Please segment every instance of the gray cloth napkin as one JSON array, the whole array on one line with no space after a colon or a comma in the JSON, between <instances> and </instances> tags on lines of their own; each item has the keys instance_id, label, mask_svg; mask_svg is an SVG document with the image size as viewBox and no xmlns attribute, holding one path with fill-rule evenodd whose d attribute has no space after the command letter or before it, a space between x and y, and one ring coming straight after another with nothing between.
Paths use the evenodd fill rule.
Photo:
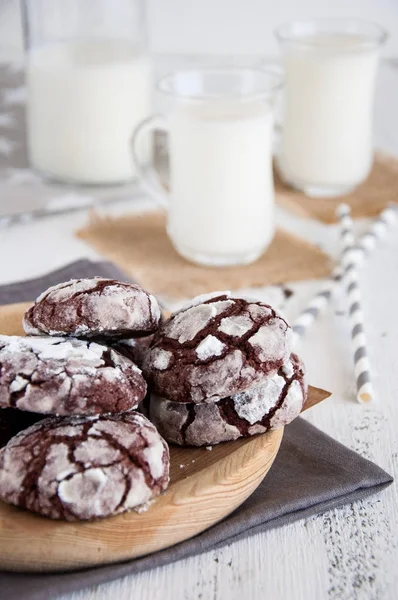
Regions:
<instances>
[{"instance_id":1,"label":"gray cloth napkin","mask_svg":"<svg viewBox=\"0 0 398 600\"><path fill-rule=\"evenodd\" d=\"M134 574L232 543L245 537L306 518L364 498L383 489L392 482L392 477L380 468L334 440L300 418L286 427L281 447L271 471L262 483L246 502L225 519L200 535L170 548L142 558L119 564L65 573L42 574L0 573L0 597L9 600L52 600L59 594L71 592L89 586L111 581L122 576ZM95 275L125 279L125 275L110 263L103 262L95 263L83 260L38 279L0 287L0 304L32 300L48 286L75 277L91 277Z\"/></svg>"},{"instance_id":2,"label":"gray cloth napkin","mask_svg":"<svg viewBox=\"0 0 398 600\"><path fill-rule=\"evenodd\" d=\"M40 293L49 287L71 279L97 276L121 280L128 281L126 274L113 264L105 261L97 262L92 262L86 259L82 259L57 270L44 275L40 277L0 286L0 305L24 302L34 301Z\"/></svg>"}]
</instances>

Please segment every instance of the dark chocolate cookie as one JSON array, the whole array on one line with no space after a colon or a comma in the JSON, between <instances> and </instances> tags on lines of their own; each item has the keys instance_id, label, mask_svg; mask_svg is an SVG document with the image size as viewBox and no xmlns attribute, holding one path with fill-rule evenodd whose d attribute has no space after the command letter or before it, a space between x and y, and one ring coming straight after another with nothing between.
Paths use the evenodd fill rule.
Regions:
<instances>
[{"instance_id":1,"label":"dark chocolate cookie","mask_svg":"<svg viewBox=\"0 0 398 600\"><path fill-rule=\"evenodd\" d=\"M72 280L50 288L38 297L34 305L27 310L24 317L23 325L27 334L34 335L75 336L83 338L102 337L111 337L116 338L134 336L138 334L148 334L156 331L161 319L161 311L155 298L137 285L109 279L94 278Z\"/></svg>"},{"instance_id":2,"label":"dark chocolate cookie","mask_svg":"<svg viewBox=\"0 0 398 600\"><path fill-rule=\"evenodd\" d=\"M37 413L63 415L84 414L89 415L127 411L136 408L146 394L146 383L139 368L127 358L113 350L99 344L83 340L47 337L0 336L0 407L12 407Z\"/></svg>"},{"instance_id":3,"label":"dark chocolate cookie","mask_svg":"<svg viewBox=\"0 0 398 600\"><path fill-rule=\"evenodd\" d=\"M289 361L275 374L267 376L261 385L212 403L188 404L172 402L152 395L150 400L149 417L168 442L188 446L205 446L249 436L285 426L300 414L307 394L303 362L293 353Z\"/></svg>"},{"instance_id":4,"label":"dark chocolate cookie","mask_svg":"<svg viewBox=\"0 0 398 600\"><path fill-rule=\"evenodd\" d=\"M150 422L142 415L133 412L128 414L90 417L47 418L14 437L0 452L0 498L4 501L54 519L63 519L71 521L96 519L124 512L134 508L144 508L147 503L167 488L169 480L169 454L167 445Z\"/></svg>"},{"instance_id":5,"label":"dark chocolate cookie","mask_svg":"<svg viewBox=\"0 0 398 600\"><path fill-rule=\"evenodd\" d=\"M231 297L228 293L219 293L217 297L203 296L193 301L194 305L175 313L163 324L155 335L145 363L144 370L154 392L162 397L175 402L195 403L216 401L229 395L249 389L260 384L265 377L276 372L289 358L292 343L291 328L283 318L270 306L255 300Z\"/></svg>"},{"instance_id":6,"label":"dark chocolate cookie","mask_svg":"<svg viewBox=\"0 0 398 600\"><path fill-rule=\"evenodd\" d=\"M6 445L11 438L21 431L27 428L43 418L43 416L35 413L31 413L11 408L0 409L0 448Z\"/></svg>"}]
</instances>

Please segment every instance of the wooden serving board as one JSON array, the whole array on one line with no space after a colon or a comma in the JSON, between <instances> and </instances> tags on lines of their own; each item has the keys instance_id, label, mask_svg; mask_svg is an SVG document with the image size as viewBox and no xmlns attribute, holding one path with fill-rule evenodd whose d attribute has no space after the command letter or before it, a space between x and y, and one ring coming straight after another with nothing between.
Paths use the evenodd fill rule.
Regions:
<instances>
[{"instance_id":1,"label":"wooden serving board","mask_svg":"<svg viewBox=\"0 0 398 600\"><path fill-rule=\"evenodd\" d=\"M131 512L98 521L82 523L72 523L50 520L0 502L0 569L16 571L58 571L107 564L135 558L166 548L200 533L232 512L249 497L269 471L277 454L283 435L283 429L261 435L213 446L211 451L204 448L187 448L171 447L171 483L165 494L155 500L146 512L139 514ZM0 333L11 335L22 334L21 319L26 303L0 307ZM316 388L310 388L305 409L322 401L331 394Z\"/></svg>"}]
</instances>

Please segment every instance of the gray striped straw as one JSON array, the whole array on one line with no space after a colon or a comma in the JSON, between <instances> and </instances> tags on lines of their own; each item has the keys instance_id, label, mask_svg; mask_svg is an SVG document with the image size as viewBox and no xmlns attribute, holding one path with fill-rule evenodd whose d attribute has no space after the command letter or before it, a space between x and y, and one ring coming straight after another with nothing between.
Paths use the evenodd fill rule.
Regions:
<instances>
[{"instance_id":1,"label":"gray striped straw","mask_svg":"<svg viewBox=\"0 0 398 600\"><path fill-rule=\"evenodd\" d=\"M334 291L338 285L343 275L343 267L337 266L333 271L331 276L311 300L306 308L302 311L293 324L293 338L295 346L304 335L307 330L329 304L333 295ZM362 263L368 253L374 249L377 244L385 237L389 227L397 222L398 214L398 205L391 205L382 211L378 217L373 221L368 231L360 237L357 243L354 247L353 257L359 266Z\"/></svg>"},{"instance_id":2,"label":"gray striped straw","mask_svg":"<svg viewBox=\"0 0 398 600\"><path fill-rule=\"evenodd\" d=\"M358 282L358 275L357 268L358 262L355 257L355 251L353 227L350 207L345 204L340 204L337 210L337 214L340 220L341 230L340 240L341 244L341 262L343 269L343 273L342 278L345 289L348 306L348 312L351 329L351 337L354 354L354 369L356 381L357 393L357 401L363 404L369 404L374 398L374 394L370 374L370 364L367 352L367 344L364 329L364 316L361 304L361 291Z\"/></svg>"}]
</instances>

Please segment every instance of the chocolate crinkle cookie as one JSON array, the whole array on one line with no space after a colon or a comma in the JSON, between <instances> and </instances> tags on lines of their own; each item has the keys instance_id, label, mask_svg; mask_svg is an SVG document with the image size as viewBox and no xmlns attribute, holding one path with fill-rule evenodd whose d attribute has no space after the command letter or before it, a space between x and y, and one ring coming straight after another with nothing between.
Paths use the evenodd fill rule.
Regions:
<instances>
[{"instance_id":1,"label":"chocolate crinkle cookie","mask_svg":"<svg viewBox=\"0 0 398 600\"><path fill-rule=\"evenodd\" d=\"M150 400L149 415L152 421L166 440L171 443L190 446L205 446L249 436L285 426L300 414L307 395L307 387L305 379L304 365L297 355L292 354L287 362L281 367L277 373L268 375L259 386L227 397L213 403L188 404L174 402L152 395Z\"/></svg>"},{"instance_id":2,"label":"chocolate crinkle cookie","mask_svg":"<svg viewBox=\"0 0 398 600\"><path fill-rule=\"evenodd\" d=\"M88 415L123 412L136 408L141 400L145 397L147 386L140 370L132 361L115 351L97 343L83 340L48 337L23 337L2 335L0 339L0 407L11 407L44 414L67 415L83 414Z\"/></svg>"},{"instance_id":3,"label":"chocolate crinkle cookie","mask_svg":"<svg viewBox=\"0 0 398 600\"><path fill-rule=\"evenodd\" d=\"M172 315L155 334L143 370L154 393L173 402L190 403L213 402L225 397L260 385L264 377L275 374L290 357L292 342L292 331L289 325L271 306L259 301L231 296L229 292L217 292L216 294L195 298L189 306Z\"/></svg>"},{"instance_id":4,"label":"chocolate crinkle cookie","mask_svg":"<svg viewBox=\"0 0 398 600\"><path fill-rule=\"evenodd\" d=\"M145 417L137 413L91 417L47 418L15 436L0 452L0 498L4 501L53 519L64 519L69 521L92 520L117 514L132 509L142 509L154 498L166 489L169 481L169 454L167 445L155 428Z\"/></svg>"},{"instance_id":5,"label":"chocolate crinkle cookie","mask_svg":"<svg viewBox=\"0 0 398 600\"><path fill-rule=\"evenodd\" d=\"M0 448L6 445L11 438L18 433L44 418L43 416L35 413L31 413L11 408L0 409Z\"/></svg>"},{"instance_id":6,"label":"chocolate crinkle cookie","mask_svg":"<svg viewBox=\"0 0 398 600\"><path fill-rule=\"evenodd\" d=\"M24 317L23 324L26 333L32 335L74 336L84 338L103 337L120 338L153 333L161 322L161 311L155 297L136 285L110 279L94 278L92 279L76 279L51 287L39 296L34 305L27 310Z\"/></svg>"}]
</instances>

